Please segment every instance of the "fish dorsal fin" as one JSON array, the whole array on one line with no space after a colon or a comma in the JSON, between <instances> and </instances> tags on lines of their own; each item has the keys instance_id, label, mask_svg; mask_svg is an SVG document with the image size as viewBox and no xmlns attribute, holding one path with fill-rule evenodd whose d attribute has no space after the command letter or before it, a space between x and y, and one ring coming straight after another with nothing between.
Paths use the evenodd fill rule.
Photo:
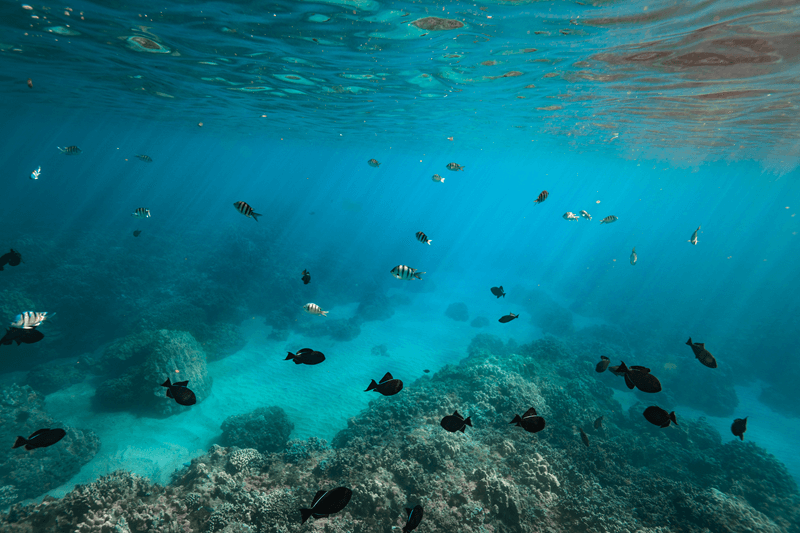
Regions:
<instances>
[{"instance_id":1,"label":"fish dorsal fin","mask_svg":"<svg viewBox=\"0 0 800 533\"><path fill-rule=\"evenodd\" d=\"M405 508L405 510L408 516L410 517L412 512L412 509L410 508Z\"/></svg>"},{"instance_id":2,"label":"fish dorsal fin","mask_svg":"<svg viewBox=\"0 0 800 533\"><path fill-rule=\"evenodd\" d=\"M40 429L33 433L29 438L29 440L31 440L37 436L50 431L50 428L43 428L45 429Z\"/></svg>"},{"instance_id":3,"label":"fish dorsal fin","mask_svg":"<svg viewBox=\"0 0 800 533\"><path fill-rule=\"evenodd\" d=\"M460 415L457 410L455 412L454 410L453 416L457 417L458 418L463 420L463 416Z\"/></svg>"},{"instance_id":4,"label":"fish dorsal fin","mask_svg":"<svg viewBox=\"0 0 800 533\"><path fill-rule=\"evenodd\" d=\"M383 383L394 379L390 372L387 372L380 381L380 383Z\"/></svg>"},{"instance_id":5,"label":"fish dorsal fin","mask_svg":"<svg viewBox=\"0 0 800 533\"><path fill-rule=\"evenodd\" d=\"M700 347L701 349L705 349L705 347L704 343L696 343L696 346Z\"/></svg>"},{"instance_id":6,"label":"fish dorsal fin","mask_svg":"<svg viewBox=\"0 0 800 533\"><path fill-rule=\"evenodd\" d=\"M186 381L178 382L173 383L173 386L182 387L187 387L189 382L187 379Z\"/></svg>"},{"instance_id":7,"label":"fish dorsal fin","mask_svg":"<svg viewBox=\"0 0 800 533\"><path fill-rule=\"evenodd\" d=\"M523 414L523 418L526 418L532 416L536 416L537 414L536 410L533 407L529 409Z\"/></svg>"},{"instance_id":8,"label":"fish dorsal fin","mask_svg":"<svg viewBox=\"0 0 800 533\"><path fill-rule=\"evenodd\" d=\"M312 508L316 506L316 505L319 501L327 492L328 491L321 490L317 492L312 501Z\"/></svg>"}]
</instances>

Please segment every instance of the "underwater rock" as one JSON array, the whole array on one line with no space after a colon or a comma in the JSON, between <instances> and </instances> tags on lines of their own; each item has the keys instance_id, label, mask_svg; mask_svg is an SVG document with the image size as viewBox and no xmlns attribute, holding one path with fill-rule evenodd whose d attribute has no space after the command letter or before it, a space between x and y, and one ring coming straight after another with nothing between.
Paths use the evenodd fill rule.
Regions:
<instances>
[{"instance_id":1,"label":"underwater rock","mask_svg":"<svg viewBox=\"0 0 800 533\"><path fill-rule=\"evenodd\" d=\"M35 390L46 395L81 382L86 376L88 369L85 364L48 364L35 366L27 375L25 379L25 383Z\"/></svg>"},{"instance_id":2,"label":"underwater rock","mask_svg":"<svg viewBox=\"0 0 800 533\"><path fill-rule=\"evenodd\" d=\"M242 448L252 448L263 453L272 453L284 451L294 426L282 408L277 406L259 408L246 414L231 416L225 419L221 426L223 442L227 445Z\"/></svg>"},{"instance_id":3,"label":"underwater rock","mask_svg":"<svg viewBox=\"0 0 800 533\"><path fill-rule=\"evenodd\" d=\"M439 17L432 16L419 19L412 22L413 25L421 29L432 31L451 30L461 28L465 25L458 20L441 18Z\"/></svg>"},{"instance_id":4,"label":"underwater rock","mask_svg":"<svg viewBox=\"0 0 800 533\"><path fill-rule=\"evenodd\" d=\"M479 316L477 317L471 321L470 325L475 328L480 328L488 326L490 322L487 317Z\"/></svg>"},{"instance_id":5,"label":"underwater rock","mask_svg":"<svg viewBox=\"0 0 800 533\"><path fill-rule=\"evenodd\" d=\"M239 326L227 323L218 323L207 328L201 336L196 337L206 354L207 362L217 361L234 354L244 348L247 343L247 339L243 335Z\"/></svg>"},{"instance_id":6,"label":"underwater rock","mask_svg":"<svg viewBox=\"0 0 800 533\"><path fill-rule=\"evenodd\" d=\"M356 317L363 321L371 321L386 320L392 317L395 312L391 300L383 294L375 293L371 293L361 300L356 311Z\"/></svg>"},{"instance_id":7,"label":"underwater rock","mask_svg":"<svg viewBox=\"0 0 800 533\"><path fill-rule=\"evenodd\" d=\"M372 347L371 352L372 355L377 356L389 356L388 349L386 345L384 344L379 344L381 345L376 345Z\"/></svg>"},{"instance_id":8,"label":"underwater rock","mask_svg":"<svg viewBox=\"0 0 800 533\"><path fill-rule=\"evenodd\" d=\"M469 315L467 305L462 302L457 302L449 305L444 314L448 317L454 320L458 321L465 322L469 319Z\"/></svg>"}]
</instances>

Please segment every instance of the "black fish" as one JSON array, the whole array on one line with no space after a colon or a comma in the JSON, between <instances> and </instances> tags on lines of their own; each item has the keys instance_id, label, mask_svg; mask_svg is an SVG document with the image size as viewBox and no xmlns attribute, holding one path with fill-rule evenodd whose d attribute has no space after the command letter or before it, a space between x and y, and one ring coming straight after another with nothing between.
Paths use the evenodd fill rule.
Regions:
<instances>
[{"instance_id":1,"label":"black fish","mask_svg":"<svg viewBox=\"0 0 800 533\"><path fill-rule=\"evenodd\" d=\"M385 396L390 396L396 394L401 391L403 387L403 383L401 380L393 378L392 373L387 372L380 381L378 384L373 379L365 391L375 390Z\"/></svg>"},{"instance_id":2,"label":"black fish","mask_svg":"<svg viewBox=\"0 0 800 533\"><path fill-rule=\"evenodd\" d=\"M664 428L669 426L671 421L677 425L678 425L674 411L669 413L663 409L657 406L651 406L646 408L643 414L646 419L651 423L660 427Z\"/></svg>"},{"instance_id":3,"label":"black fish","mask_svg":"<svg viewBox=\"0 0 800 533\"><path fill-rule=\"evenodd\" d=\"M430 370L428 369L424 369L423 372L426 373L430 373Z\"/></svg>"},{"instance_id":4,"label":"black fish","mask_svg":"<svg viewBox=\"0 0 800 533\"><path fill-rule=\"evenodd\" d=\"M465 420L457 411L454 411L453 415L447 415L441 420L440 425L449 432L454 432L459 431L464 432L467 425L471 426L472 428L471 417L469 417Z\"/></svg>"},{"instance_id":5,"label":"black fish","mask_svg":"<svg viewBox=\"0 0 800 533\"><path fill-rule=\"evenodd\" d=\"M406 524L402 529L402 533L407 533L415 529L420 523L423 517L423 509L420 505L416 505L413 509L407 508L405 509L408 516Z\"/></svg>"},{"instance_id":6,"label":"black fish","mask_svg":"<svg viewBox=\"0 0 800 533\"><path fill-rule=\"evenodd\" d=\"M624 376L628 371L628 369L624 363L622 361L620 365L612 366L609 367L609 371L611 371L614 375L619 376Z\"/></svg>"},{"instance_id":7,"label":"black fish","mask_svg":"<svg viewBox=\"0 0 800 533\"><path fill-rule=\"evenodd\" d=\"M493 287L490 289L493 295L494 295L498 298L503 297L506 295L502 286L498 287Z\"/></svg>"},{"instance_id":8,"label":"black fish","mask_svg":"<svg viewBox=\"0 0 800 533\"><path fill-rule=\"evenodd\" d=\"M303 348L295 354L289 352L285 360L293 360L295 364L315 365L325 361L324 353L307 348Z\"/></svg>"},{"instance_id":9,"label":"black fish","mask_svg":"<svg viewBox=\"0 0 800 533\"><path fill-rule=\"evenodd\" d=\"M340 487L327 491L318 491L312 501L311 509L301 508L301 524L308 520L309 517L319 518L323 518L340 511L348 504L352 496L352 491L345 487Z\"/></svg>"},{"instance_id":10,"label":"black fish","mask_svg":"<svg viewBox=\"0 0 800 533\"><path fill-rule=\"evenodd\" d=\"M534 433L538 432L544 429L546 424L544 418L537 415L535 408L529 408L522 416L516 415L510 423L515 424L529 432Z\"/></svg>"},{"instance_id":11,"label":"black fish","mask_svg":"<svg viewBox=\"0 0 800 533\"><path fill-rule=\"evenodd\" d=\"M608 367L610 363L610 359L609 358L605 356L601 356L601 361L597 363L596 368L595 367L596 372L601 373L605 371Z\"/></svg>"},{"instance_id":12,"label":"black fish","mask_svg":"<svg viewBox=\"0 0 800 533\"><path fill-rule=\"evenodd\" d=\"M508 315L506 315L500 318L499 321L501 323L506 323L511 321L519 317L518 313L517 315L511 313Z\"/></svg>"},{"instance_id":13,"label":"black fish","mask_svg":"<svg viewBox=\"0 0 800 533\"><path fill-rule=\"evenodd\" d=\"M581 438L584 444L588 447L590 445L588 437L581 427L579 429Z\"/></svg>"},{"instance_id":14,"label":"black fish","mask_svg":"<svg viewBox=\"0 0 800 533\"><path fill-rule=\"evenodd\" d=\"M685 343L691 347L697 359L704 365L710 368L717 368L717 363L715 358L709 351L705 349L704 343L693 343L691 337Z\"/></svg>"},{"instance_id":15,"label":"black fish","mask_svg":"<svg viewBox=\"0 0 800 533\"><path fill-rule=\"evenodd\" d=\"M309 284L311 277L310 278L310 274L305 268L302 273L302 278L301 278L304 283L305 284Z\"/></svg>"},{"instance_id":16,"label":"black fish","mask_svg":"<svg viewBox=\"0 0 800 533\"><path fill-rule=\"evenodd\" d=\"M15 443L11 448L17 448L25 444L25 450L31 450L37 448L47 447L52 445L63 439L66 434L66 430L59 428L54 429L47 428L43 429L40 429L35 432L27 439L21 436L18 436Z\"/></svg>"},{"instance_id":17,"label":"black fish","mask_svg":"<svg viewBox=\"0 0 800 533\"><path fill-rule=\"evenodd\" d=\"M174 398L177 403L184 406L190 406L196 404L196 397L193 391L188 388L188 380L181 382L171 383L169 378L161 385L168 388L166 395L169 398Z\"/></svg>"},{"instance_id":18,"label":"black fish","mask_svg":"<svg viewBox=\"0 0 800 533\"><path fill-rule=\"evenodd\" d=\"M133 235L134 237L138 237L142 232L141 230L134 230Z\"/></svg>"},{"instance_id":19,"label":"black fish","mask_svg":"<svg viewBox=\"0 0 800 533\"><path fill-rule=\"evenodd\" d=\"M644 367L631 367L625 376L626 384L631 388L631 384L635 385L640 391L648 393L656 393L661 391L662 387L658 379L653 375L649 373L649 369L641 369Z\"/></svg>"},{"instance_id":20,"label":"black fish","mask_svg":"<svg viewBox=\"0 0 800 533\"><path fill-rule=\"evenodd\" d=\"M735 419L731 427L731 430L734 436L738 436L743 442L743 435L747 428L746 427L748 416L743 419Z\"/></svg>"},{"instance_id":21,"label":"black fish","mask_svg":"<svg viewBox=\"0 0 800 533\"><path fill-rule=\"evenodd\" d=\"M45 335L35 329L8 328L6 333L0 341L0 345L10 345L15 341L19 345L22 343L30 344L38 342L44 338Z\"/></svg>"},{"instance_id":22,"label":"black fish","mask_svg":"<svg viewBox=\"0 0 800 533\"><path fill-rule=\"evenodd\" d=\"M599 429L602 427L602 423L604 416L601 416L595 420L593 424L594 429Z\"/></svg>"},{"instance_id":23,"label":"black fish","mask_svg":"<svg viewBox=\"0 0 800 533\"><path fill-rule=\"evenodd\" d=\"M4 270L3 266L7 264L10 266L17 266L22 262L21 254L11 249L9 252L0 256L0 271Z\"/></svg>"}]
</instances>

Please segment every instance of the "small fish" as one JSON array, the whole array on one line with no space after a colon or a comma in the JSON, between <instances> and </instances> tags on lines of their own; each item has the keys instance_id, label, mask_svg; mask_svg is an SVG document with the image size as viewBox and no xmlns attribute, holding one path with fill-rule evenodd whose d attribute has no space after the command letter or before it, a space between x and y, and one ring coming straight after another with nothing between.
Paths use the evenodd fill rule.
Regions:
<instances>
[{"instance_id":1,"label":"small fish","mask_svg":"<svg viewBox=\"0 0 800 533\"><path fill-rule=\"evenodd\" d=\"M310 509L301 508L301 524L306 522L310 517L314 517L315 519L327 517L344 509L349 502L352 496L352 491L345 487L338 487L329 491L318 491L312 500L312 504Z\"/></svg>"},{"instance_id":2,"label":"small fish","mask_svg":"<svg viewBox=\"0 0 800 533\"><path fill-rule=\"evenodd\" d=\"M490 290L494 296L495 294L496 298L505 297L506 294L502 286L498 286L500 287L492 287Z\"/></svg>"},{"instance_id":3,"label":"small fish","mask_svg":"<svg viewBox=\"0 0 800 533\"><path fill-rule=\"evenodd\" d=\"M421 275L427 272L418 272L417 269L412 268L405 265L399 265L394 267L390 272L393 276L399 280L412 280L417 279L421 280Z\"/></svg>"},{"instance_id":4,"label":"small fish","mask_svg":"<svg viewBox=\"0 0 800 533\"><path fill-rule=\"evenodd\" d=\"M459 171L464 170L465 167L453 162L446 164L446 168L452 171Z\"/></svg>"},{"instance_id":5,"label":"small fish","mask_svg":"<svg viewBox=\"0 0 800 533\"><path fill-rule=\"evenodd\" d=\"M79 147L75 146L69 146L64 148L60 147L57 147L61 152L67 155L78 155L82 153L82 151Z\"/></svg>"},{"instance_id":6,"label":"small fish","mask_svg":"<svg viewBox=\"0 0 800 533\"><path fill-rule=\"evenodd\" d=\"M538 197L534 202L535 204L539 204L543 202L547 199L549 195L548 191L545 190L540 193Z\"/></svg>"},{"instance_id":7,"label":"small fish","mask_svg":"<svg viewBox=\"0 0 800 533\"><path fill-rule=\"evenodd\" d=\"M501 323L506 323L511 321L519 317L519 316L520 315L511 313L508 315L506 315L500 318L499 321Z\"/></svg>"},{"instance_id":8,"label":"small fish","mask_svg":"<svg viewBox=\"0 0 800 533\"><path fill-rule=\"evenodd\" d=\"M650 374L650 370L643 367L638 367L632 366L625 376L626 382L631 389L631 385L633 385L642 392L651 393L656 393L661 391L662 387L659 380L654 375Z\"/></svg>"},{"instance_id":9,"label":"small fish","mask_svg":"<svg viewBox=\"0 0 800 533\"><path fill-rule=\"evenodd\" d=\"M596 372L601 373L605 371L608 367L610 363L610 359L609 358L605 356L601 356L601 361L597 363L596 368L595 367Z\"/></svg>"},{"instance_id":10,"label":"small fish","mask_svg":"<svg viewBox=\"0 0 800 533\"><path fill-rule=\"evenodd\" d=\"M618 216L611 215L606 217L601 220L601 224L609 224L614 222L618 220Z\"/></svg>"},{"instance_id":11,"label":"small fish","mask_svg":"<svg viewBox=\"0 0 800 533\"><path fill-rule=\"evenodd\" d=\"M310 274L305 268L302 273L302 277L301 278L304 284L309 284L311 279Z\"/></svg>"},{"instance_id":12,"label":"small fish","mask_svg":"<svg viewBox=\"0 0 800 533\"><path fill-rule=\"evenodd\" d=\"M669 413L663 409L657 406L650 406L645 409L644 416L649 422L660 427L664 428L669 426L671 421L677 425L678 425L674 411Z\"/></svg>"},{"instance_id":13,"label":"small fish","mask_svg":"<svg viewBox=\"0 0 800 533\"><path fill-rule=\"evenodd\" d=\"M441 420L440 425L449 432L455 432L459 431L464 432L467 425L472 427L471 417L465 418L456 411L451 415L447 415Z\"/></svg>"},{"instance_id":14,"label":"small fish","mask_svg":"<svg viewBox=\"0 0 800 533\"><path fill-rule=\"evenodd\" d=\"M422 243L426 243L430 245L432 241L431 240L427 238L427 236L424 232L420 231L416 233L416 237L418 241Z\"/></svg>"},{"instance_id":15,"label":"small fish","mask_svg":"<svg viewBox=\"0 0 800 533\"><path fill-rule=\"evenodd\" d=\"M186 381L171 383L169 377L161 386L167 388L166 397L174 399L178 404L185 406L190 406L196 404L196 398L195 393L188 388L188 380Z\"/></svg>"},{"instance_id":16,"label":"small fish","mask_svg":"<svg viewBox=\"0 0 800 533\"><path fill-rule=\"evenodd\" d=\"M435 174L432 176L432 180L434 181L443 183L445 180L446 179L437 174Z\"/></svg>"},{"instance_id":17,"label":"small fish","mask_svg":"<svg viewBox=\"0 0 800 533\"><path fill-rule=\"evenodd\" d=\"M404 533L408 533L414 530L420 523L423 517L423 509L421 505L417 505L412 509L407 507L405 510L408 516L406 524L403 526L402 531Z\"/></svg>"},{"instance_id":18,"label":"small fish","mask_svg":"<svg viewBox=\"0 0 800 533\"><path fill-rule=\"evenodd\" d=\"M634 247L630 256L630 263L631 265L635 265L637 261L638 257L635 250L635 247Z\"/></svg>"},{"instance_id":19,"label":"small fish","mask_svg":"<svg viewBox=\"0 0 800 533\"><path fill-rule=\"evenodd\" d=\"M373 379L365 392L374 390L385 396L390 396L396 394L401 391L403 387L403 381L394 378L388 371L381 379L379 383L376 383Z\"/></svg>"},{"instance_id":20,"label":"small fish","mask_svg":"<svg viewBox=\"0 0 800 533\"><path fill-rule=\"evenodd\" d=\"M580 433L581 438L584 444L588 447L590 446L589 440L587 435L582 428L578 428Z\"/></svg>"},{"instance_id":21,"label":"small fish","mask_svg":"<svg viewBox=\"0 0 800 533\"><path fill-rule=\"evenodd\" d=\"M743 435L746 430L747 419L748 417L743 418L745 419L735 419L731 427L731 431L734 436L738 436L743 442Z\"/></svg>"},{"instance_id":22,"label":"small fish","mask_svg":"<svg viewBox=\"0 0 800 533\"><path fill-rule=\"evenodd\" d=\"M40 165L37 169L31 172L30 179L34 180L38 180L41 174L41 167Z\"/></svg>"},{"instance_id":23,"label":"small fish","mask_svg":"<svg viewBox=\"0 0 800 533\"><path fill-rule=\"evenodd\" d=\"M134 156L136 157L142 161L148 163L152 163L153 161L151 157L147 155L141 154L143 155L138 155Z\"/></svg>"},{"instance_id":24,"label":"small fish","mask_svg":"<svg viewBox=\"0 0 800 533\"><path fill-rule=\"evenodd\" d=\"M263 215L254 212L252 207L243 201L238 201L233 204L236 209L242 214L249 218L251 217L258 222L258 217Z\"/></svg>"},{"instance_id":25,"label":"small fish","mask_svg":"<svg viewBox=\"0 0 800 533\"><path fill-rule=\"evenodd\" d=\"M565 220L572 221L576 221L580 219L580 217L571 212L567 212L562 216Z\"/></svg>"},{"instance_id":26,"label":"small fish","mask_svg":"<svg viewBox=\"0 0 800 533\"><path fill-rule=\"evenodd\" d=\"M28 78L27 81L27 86L32 89L33 87L33 83L31 78Z\"/></svg>"},{"instance_id":27,"label":"small fish","mask_svg":"<svg viewBox=\"0 0 800 533\"><path fill-rule=\"evenodd\" d=\"M604 416L601 416L595 420L593 424L594 429L597 430L601 428L602 427L602 423Z\"/></svg>"},{"instance_id":28,"label":"small fish","mask_svg":"<svg viewBox=\"0 0 800 533\"><path fill-rule=\"evenodd\" d=\"M430 373L430 370L428 369L424 369L423 372L427 374L428 373Z\"/></svg>"},{"instance_id":29,"label":"small fish","mask_svg":"<svg viewBox=\"0 0 800 533\"><path fill-rule=\"evenodd\" d=\"M709 351L705 349L704 343L693 343L691 337L690 337L686 343L688 345L692 348L693 352L698 360L704 365L710 368L717 368L717 362L715 358Z\"/></svg>"},{"instance_id":30,"label":"small fish","mask_svg":"<svg viewBox=\"0 0 800 533\"><path fill-rule=\"evenodd\" d=\"M133 235L134 237L138 237L142 232L141 230L134 230Z\"/></svg>"},{"instance_id":31,"label":"small fish","mask_svg":"<svg viewBox=\"0 0 800 533\"><path fill-rule=\"evenodd\" d=\"M285 360L293 360L295 364L315 365L324 361L325 357L323 353L309 348L303 348L295 354L289 352Z\"/></svg>"},{"instance_id":32,"label":"small fish","mask_svg":"<svg viewBox=\"0 0 800 533\"><path fill-rule=\"evenodd\" d=\"M27 439L21 436L18 436L12 448L17 448L24 445L26 450L30 450L38 448L48 447L58 442L65 437L66 433L65 429L57 428L54 429L46 428L44 429L40 429L35 432Z\"/></svg>"},{"instance_id":33,"label":"small fish","mask_svg":"<svg viewBox=\"0 0 800 533\"><path fill-rule=\"evenodd\" d=\"M23 329L33 329L41 325L46 319L52 317L55 313L52 314L48 317L48 312L39 312L27 311L16 315L15 320L10 323L11 327Z\"/></svg>"},{"instance_id":34,"label":"small fish","mask_svg":"<svg viewBox=\"0 0 800 533\"><path fill-rule=\"evenodd\" d=\"M10 345L14 342L16 342L18 346L22 343L31 344L38 342L44 338L44 334L37 330L33 329L8 328L7 331L0 341L0 345Z\"/></svg>"},{"instance_id":35,"label":"small fish","mask_svg":"<svg viewBox=\"0 0 800 533\"><path fill-rule=\"evenodd\" d=\"M151 215L149 209L142 207L135 209L135 211L130 215L137 218L149 218Z\"/></svg>"},{"instance_id":36,"label":"small fish","mask_svg":"<svg viewBox=\"0 0 800 533\"><path fill-rule=\"evenodd\" d=\"M4 270L3 266L7 264L10 266L18 266L22 260L20 253L10 249L10 252L7 253L0 256L0 271Z\"/></svg>"},{"instance_id":37,"label":"small fish","mask_svg":"<svg viewBox=\"0 0 800 533\"><path fill-rule=\"evenodd\" d=\"M375 159L370 159L368 162L368 164L372 167L376 168L380 166L380 163Z\"/></svg>"},{"instance_id":38,"label":"small fish","mask_svg":"<svg viewBox=\"0 0 800 533\"><path fill-rule=\"evenodd\" d=\"M515 424L520 427L531 433L536 433L544 429L546 425L546 423L543 417L537 415L535 408L529 408L522 416L516 415L510 424Z\"/></svg>"},{"instance_id":39,"label":"small fish","mask_svg":"<svg viewBox=\"0 0 800 533\"><path fill-rule=\"evenodd\" d=\"M308 303L303 306L304 311L310 314L315 315L319 315L327 317L328 311L324 311L316 304L312 303Z\"/></svg>"},{"instance_id":40,"label":"small fish","mask_svg":"<svg viewBox=\"0 0 800 533\"><path fill-rule=\"evenodd\" d=\"M580 216L583 218L585 218L590 221L592 220L592 216L586 211L585 210L581 210L580 212Z\"/></svg>"},{"instance_id":41,"label":"small fish","mask_svg":"<svg viewBox=\"0 0 800 533\"><path fill-rule=\"evenodd\" d=\"M697 245L698 241L698 232L700 231L701 227L702 226L698 226L698 227L694 232L690 240L686 241L692 243L693 245Z\"/></svg>"}]
</instances>

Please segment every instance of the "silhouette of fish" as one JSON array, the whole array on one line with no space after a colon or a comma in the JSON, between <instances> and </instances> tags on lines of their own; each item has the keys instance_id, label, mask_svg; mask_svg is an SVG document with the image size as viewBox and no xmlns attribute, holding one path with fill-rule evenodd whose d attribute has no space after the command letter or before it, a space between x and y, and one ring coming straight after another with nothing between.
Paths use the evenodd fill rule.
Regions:
<instances>
[{"instance_id":1,"label":"silhouette of fish","mask_svg":"<svg viewBox=\"0 0 800 533\"><path fill-rule=\"evenodd\" d=\"M537 415L535 408L529 408L522 416L516 415L510 424L515 424L520 427L531 433L535 433L545 429L546 423L543 417Z\"/></svg>"},{"instance_id":2,"label":"silhouette of fish","mask_svg":"<svg viewBox=\"0 0 800 533\"><path fill-rule=\"evenodd\" d=\"M309 284L311 277L310 278L310 273L306 270L304 269L302 273L302 278L301 278L304 283L305 284Z\"/></svg>"},{"instance_id":3,"label":"silhouette of fish","mask_svg":"<svg viewBox=\"0 0 800 533\"><path fill-rule=\"evenodd\" d=\"M686 344L690 346L696 358L704 365L710 368L717 368L717 362L714 356L709 351L705 349L705 343L693 343L691 337L687 340Z\"/></svg>"},{"instance_id":4,"label":"silhouette of fish","mask_svg":"<svg viewBox=\"0 0 800 533\"><path fill-rule=\"evenodd\" d=\"M17 266L22 262L21 254L10 248L10 252L7 253L0 256L0 271L4 270L3 266L7 264L10 266Z\"/></svg>"},{"instance_id":5,"label":"silhouette of fish","mask_svg":"<svg viewBox=\"0 0 800 533\"><path fill-rule=\"evenodd\" d=\"M447 415L441 420L440 425L449 432L455 432L459 431L464 432L467 425L471 427L472 426L471 417L465 418L456 411L451 415Z\"/></svg>"},{"instance_id":6,"label":"silhouette of fish","mask_svg":"<svg viewBox=\"0 0 800 533\"><path fill-rule=\"evenodd\" d=\"M133 235L134 237L138 237L142 232L141 230L134 230Z\"/></svg>"},{"instance_id":7,"label":"silhouette of fish","mask_svg":"<svg viewBox=\"0 0 800 533\"><path fill-rule=\"evenodd\" d=\"M590 444L588 437L581 427L579 429L580 435L583 442L588 448Z\"/></svg>"},{"instance_id":8,"label":"silhouette of fish","mask_svg":"<svg viewBox=\"0 0 800 533\"><path fill-rule=\"evenodd\" d=\"M598 430L599 429L602 427L602 423L604 416L601 416L595 420L593 424L594 429Z\"/></svg>"},{"instance_id":9,"label":"silhouette of fish","mask_svg":"<svg viewBox=\"0 0 800 533\"><path fill-rule=\"evenodd\" d=\"M44 338L44 334L34 328L32 329L13 328L8 328L6 333L0 340L0 345L10 345L15 341L19 346L21 343L32 344L38 342Z\"/></svg>"},{"instance_id":10,"label":"silhouette of fish","mask_svg":"<svg viewBox=\"0 0 800 533\"><path fill-rule=\"evenodd\" d=\"M502 286L498 286L500 287L493 287L490 289L493 295L495 295L498 299L501 297L505 297L506 294Z\"/></svg>"},{"instance_id":11,"label":"silhouette of fish","mask_svg":"<svg viewBox=\"0 0 800 533\"><path fill-rule=\"evenodd\" d=\"M669 426L671 422L678 425L674 411L669 413L665 410L657 406L648 406L644 412L644 417L651 423L660 427L664 428Z\"/></svg>"},{"instance_id":12,"label":"silhouette of fish","mask_svg":"<svg viewBox=\"0 0 800 533\"><path fill-rule=\"evenodd\" d=\"M319 518L323 518L340 511L346 507L352 496L352 491L345 487L340 487L327 491L321 490L317 492L312 501L311 509L301 508L301 524L306 522L310 517Z\"/></svg>"},{"instance_id":13,"label":"silhouette of fish","mask_svg":"<svg viewBox=\"0 0 800 533\"><path fill-rule=\"evenodd\" d=\"M420 505L416 505L413 509L407 507L405 510L408 516L407 521L402 530L403 533L408 533L414 530L420 523L423 517L423 509Z\"/></svg>"},{"instance_id":14,"label":"silhouette of fish","mask_svg":"<svg viewBox=\"0 0 800 533\"><path fill-rule=\"evenodd\" d=\"M195 393L188 388L188 380L186 381L171 383L169 378L160 386L167 387L166 397L172 398L179 404L185 406L190 406L196 404L196 398Z\"/></svg>"},{"instance_id":15,"label":"silhouette of fish","mask_svg":"<svg viewBox=\"0 0 800 533\"><path fill-rule=\"evenodd\" d=\"M499 321L501 323L506 323L511 321L519 317L518 313L517 315L511 313L508 315L506 315L500 318Z\"/></svg>"},{"instance_id":16,"label":"silhouette of fish","mask_svg":"<svg viewBox=\"0 0 800 533\"><path fill-rule=\"evenodd\" d=\"M401 391L403 387L403 381L394 378L388 371L377 384L373 379L365 391L375 390L385 396L390 396L396 394Z\"/></svg>"},{"instance_id":17,"label":"silhouette of fish","mask_svg":"<svg viewBox=\"0 0 800 533\"><path fill-rule=\"evenodd\" d=\"M31 450L37 448L47 447L52 445L63 439L66 434L66 430L59 428L54 429L46 428L44 429L40 429L35 432L27 439L21 436L18 436L12 448L17 448L24 445L26 450Z\"/></svg>"},{"instance_id":18,"label":"silhouette of fish","mask_svg":"<svg viewBox=\"0 0 800 533\"><path fill-rule=\"evenodd\" d=\"M743 435L746 430L747 419L748 417L743 418L745 419L735 419L731 427L731 431L734 436L738 436L743 442Z\"/></svg>"},{"instance_id":19,"label":"silhouette of fish","mask_svg":"<svg viewBox=\"0 0 800 533\"><path fill-rule=\"evenodd\" d=\"M309 348L303 348L295 354L289 352L285 360L293 360L295 364L315 365L324 361L325 357L323 353Z\"/></svg>"},{"instance_id":20,"label":"silhouette of fish","mask_svg":"<svg viewBox=\"0 0 800 533\"><path fill-rule=\"evenodd\" d=\"M605 356L601 356L601 361L597 363L596 368L595 367L596 372L601 373L605 371L608 367L610 363L610 359L609 358Z\"/></svg>"}]
</instances>

